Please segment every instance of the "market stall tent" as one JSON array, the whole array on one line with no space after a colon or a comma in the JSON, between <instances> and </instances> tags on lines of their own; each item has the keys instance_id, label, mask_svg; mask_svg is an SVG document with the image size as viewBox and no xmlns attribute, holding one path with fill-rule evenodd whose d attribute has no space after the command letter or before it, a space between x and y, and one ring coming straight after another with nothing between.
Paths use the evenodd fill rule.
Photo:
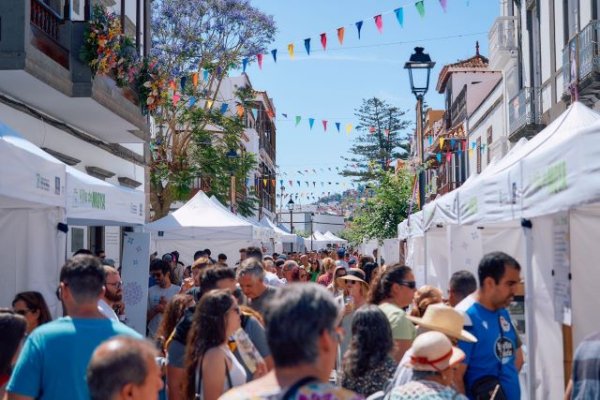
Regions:
<instances>
[{"instance_id":1,"label":"market stall tent","mask_svg":"<svg viewBox=\"0 0 600 400\"><path fill-rule=\"evenodd\" d=\"M339 237L338 237L331 232L329 231L328 231L323 235L326 239L330 240L332 244L344 245L348 243L348 241Z\"/></svg>"},{"instance_id":2,"label":"market stall tent","mask_svg":"<svg viewBox=\"0 0 600 400\"><path fill-rule=\"evenodd\" d=\"M58 315L60 305L54 294L58 281L59 271L65 260L66 234L57 229L59 223L65 223L65 165L25 139L10 127L0 122L0 194L0 252L3 260L0 269L0 304L9 306L15 294L21 291L34 290L41 292L54 316Z\"/></svg>"},{"instance_id":3,"label":"market stall tent","mask_svg":"<svg viewBox=\"0 0 600 400\"><path fill-rule=\"evenodd\" d=\"M180 208L171 214L151 223L147 224L145 228L152 236L151 244L159 255L176 250L180 253L181 259L189 264L193 261L193 254L198 250L208 248L215 254L222 253L226 254L231 265L239 259L239 249L250 246L260 246L259 235L254 225L239 218L227 210L220 207L210 200L203 192L199 191L196 195Z\"/></svg>"},{"instance_id":4,"label":"market stall tent","mask_svg":"<svg viewBox=\"0 0 600 400\"><path fill-rule=\"evenodd\" d=\"M67 165L66 169L67 205L67 220L70 225L104 226L109 225L128 226L143 225L145 220L145 205L144 192L117 186L91 176Z\"/></svg>"}]
</instances>

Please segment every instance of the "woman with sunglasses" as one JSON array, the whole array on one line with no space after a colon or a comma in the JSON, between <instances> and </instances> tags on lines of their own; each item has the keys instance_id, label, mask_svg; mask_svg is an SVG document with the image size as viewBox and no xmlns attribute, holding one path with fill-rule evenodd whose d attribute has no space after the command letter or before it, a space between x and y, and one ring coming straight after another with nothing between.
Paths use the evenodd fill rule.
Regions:
<instances>
[{"instance_id":1,"label":"woman with sunglasses","mask_svg":"<svg viewBox=\"0 0 600 400\"><path fill-rule=\"evenodd\" d=\"M346 290L346 295L344 298L344 315L342 321L342 326L345 332L347 333L351 332L352 323L357 310L361 307L366 304L369 286L364 279L365 275L363 271L357 268L351 268L345 275L339 278L340 282L340 286L344 286ZM340 353L342 357L344 355L350 343L351 336L347 334L340 344Z\"/></svg>"},{"instance_id":2,"label":"woman with sunglasses","mask_svg":"<svg viewBox=\"0 0 600 400\"><path fill-rule=\"evenodd\" d=\"M345 287L343 281L339 279L346 275L346 270L344 266L335 267L331 284L327 288L334 296L338 297L346 294Z\"/></svg>"},{"instance_id":3,"label":"woman with sunglasses","mask_svg":"<svg viewBox=\"0 0 600 400\"><path fill-rule=\"evenodd\" d=\"M410 347L416 335L416 328L407 318L404 310L410 305L414 297L416 286L415 278L410 267L397 264L388 268L382 273L372 282L369 302L378 306L383 311L391 325L394 342L393 358L397 363L401 360L404 354Z\"/></svg>"},{"instance_id":4,"label":"woman with sunglasses","mask_svg":"<svg viewBox=\"0 0 600 400\"><path fill-rule=\"evenodd\" d=\"M21 315L27 320L27 328L26 333L29 334L36 328L41 325L51 321L52 319L49 309L41 293L34 291L20 292L16 295L12 302L13 311L17 314Z\"/></svg>"},{"instance_id":5,"label":"woman with sunglasses","mask_svg":"<svg viewBox=\"0 0 600 400\"><path fill-rule=\"evenodd\" d=\"M235 357L228 346L228 338L241 327L240 312L237 302L230 292L225 290L214 290L203 296L195 310L191 328L188 336L185 361L186 367L186 373L185 392L188 399L216 400L225 392L233 387L246 383L246 373L243 367Z\"/></svg>"}]
</instances>

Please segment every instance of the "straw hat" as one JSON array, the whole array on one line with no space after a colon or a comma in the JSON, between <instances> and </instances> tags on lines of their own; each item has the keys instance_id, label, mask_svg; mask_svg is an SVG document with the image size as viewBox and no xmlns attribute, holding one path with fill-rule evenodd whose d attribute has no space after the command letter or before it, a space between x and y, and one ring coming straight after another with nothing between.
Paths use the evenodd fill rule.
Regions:
<instances>
[{"instance_id":1,"label":"straw hat","mask_svg":"<svg viewBox=\"0 0 600 400\"><path fill-rule=\"evenodd\" d=\"M359 282L364 285L369 290L369 284L364 280L365 276L364 271L358 268L352 268L347 271L347 274L339 278L337 278L337 282L339 286L345 286L345 281L354 281Z\"/></svg>"},{"instance_id":2,"label":"straw hat","mask_svg":"<svg viewBox=\"0 0 600 400\"><path fill-rule=\"evenodd\" d=\"M453 308L443 304L432 304L427 308L423 317L421 318L409 316L405 317L421 327L434 331L442 332L443 333L454 338L469 342L477 342L476 337L463 329L464 323L464 316Z\"/></svg>"},{"instance_id":3,"label":"straw hat","mask_svg":"<svg viewBox=\"0 0 600 400\"><path fill-rule=\"evenodd\" d=\"M460 362L465 358L464 352L457 347L453 347L449 339L441 332L430 331L420 335L414 340L410 350L410 360L404 366L420 371L443 371Z\"/></svg>"}]
</instances>

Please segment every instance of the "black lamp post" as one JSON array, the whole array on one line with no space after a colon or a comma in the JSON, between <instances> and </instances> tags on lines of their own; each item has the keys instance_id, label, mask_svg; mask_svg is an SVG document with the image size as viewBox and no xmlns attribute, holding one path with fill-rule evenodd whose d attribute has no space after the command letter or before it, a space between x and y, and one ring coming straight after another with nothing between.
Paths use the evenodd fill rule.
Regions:
<instances>
[{"instance_id":1,"label":"black lamp post","mask_svg":"<svg viewBox=\"0 0 600 400\"><path fill-rule=\"evenodd\" d=\"M289 211L290 215L290 231L293 235L294 231L293 222L293 216L294 202L290 194L290 199L287 204L287 207ZM293 241L291 244L291 250L293 253Z\"/></svg>"},{"instance_id":2,"label":"black lamp post","mask_svg":"<svg viewBox=\"0 0 600 400\"><path fill-rule=\"evenodd\" d=\"M406 62L404 68L408 69L410 81L411 89L417 100L417 133L419 141L421 164L421 168L419 174L419 204L421 210L425 203L425 177L424 164L425 160L424 141L424 114L423 110L424 96L427 92L429 87L430 73L435 64L427 53L424 53L424 48L420 47L416 47L408 62Z\"/></svg>"},{"instance_id":3,"label":"black lamp post","mask_svg":"<svg viewBox=\"0 0 600 400\"><path fill-rule=\"evenodd\" d=\"M236 189L236 183L234 171L235 171L235 162L239 157L235 149L231 148L226 154L226 155L230 162L230 208L232 212L235 212L236 204L235 205L236 195L235 197Z\"/></svg>"}]
</instances>

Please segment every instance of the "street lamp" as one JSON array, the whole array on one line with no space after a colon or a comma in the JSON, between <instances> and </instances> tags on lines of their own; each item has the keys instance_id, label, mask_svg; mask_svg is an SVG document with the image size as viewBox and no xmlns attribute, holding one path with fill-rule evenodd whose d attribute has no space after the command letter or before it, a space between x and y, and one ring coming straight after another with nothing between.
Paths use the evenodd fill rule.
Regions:
<instances>
[{"instance_id":1,"label":"street lamp","mask_svg":"<svg viewBox=\"0 0 600 400\"><path fill-rule=\"evenodd\" d=\"M293 235L294 231L293 222L293 216L294 202L292 198L290 196L290 199L287 204L287 207L289 211L290 215L290 231ZM293 252L293 241L291 244L291 250L289 251Z\"/></svg>"},{"instance_id":2,"label":"street lamp","mask_svg":"<svg viewBox=\"0 0 600 400\"><path fill-rule=\"evenodd\" d=\"M232 212L235 212L235 202L236 184L234 170L235 172L235 162L239 157L235 149L231 148L226 154L226 156L230 162L230 208Z\"/></svg>"},{"instance_id":3,"label":"street lamp","mask_svg":"<svg viewBox=\"0 0 600 400\"><path fill-rule=\"evenodd\" d=\"M417 100L417 133L419 141L420 150L421 166L419 173L419 204L421 211L425 203L425 175L424 166L425 162L424 139L424 117L423 112L424 96L427 92L429 87L430 73L435 64L427 53L424 53L424 48L420 47L415 47L415 52L410 57L409 61L405 63L404 69L408 69L411 89Z\"/></svg>"}]
</instances>

